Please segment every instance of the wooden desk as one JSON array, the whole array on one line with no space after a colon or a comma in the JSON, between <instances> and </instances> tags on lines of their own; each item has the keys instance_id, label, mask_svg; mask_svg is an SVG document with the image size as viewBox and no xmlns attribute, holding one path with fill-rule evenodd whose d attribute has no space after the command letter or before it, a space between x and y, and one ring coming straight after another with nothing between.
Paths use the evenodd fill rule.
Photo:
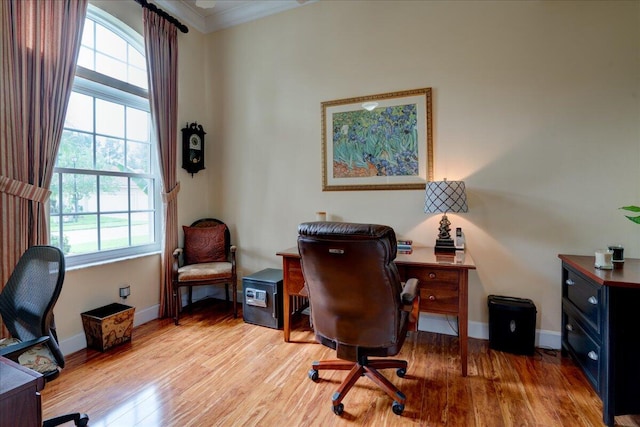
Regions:
<instances>
[{"instance_id":1,"label":"wooden desk","mask_svg":"<svg viewBox=\"0 0 640 427\"><path fill-rule=\"evenodd\" d=\"M0 357L0 427L33 427L42 425L42 421L41 398L39 393L44 387L44 377L39 373L23 367L4 357Z\"/></svg>"},{"instance_id":2,"label":"wooden desk","mask_svg":"<svg viewBox=\"0 0 640 427\"><path fill-rule=\"evenodd\" d=\"M414 249L412 254L398 254L395 262L402 280L416 277L419 281L420 297L420 311L442 314L454 315L458 317L458 331L462 372L463 377L467 375L468 308L468 270L476 268L473 260L468 253L458 253L457 257L453 255L435 255L433 248L422 247ZM306 297L304 290L304 280L300 263L300 256L296 246L276 253L283 259L283 278L284 338L285 342L290 342L291 312L291 298L298 296Z\"/></svg>"}]
</instances>

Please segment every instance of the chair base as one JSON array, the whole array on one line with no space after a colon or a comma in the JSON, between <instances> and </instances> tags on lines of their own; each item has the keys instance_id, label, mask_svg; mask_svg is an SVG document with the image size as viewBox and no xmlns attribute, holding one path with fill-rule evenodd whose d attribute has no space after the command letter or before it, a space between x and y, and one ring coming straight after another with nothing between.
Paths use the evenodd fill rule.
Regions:
<instances>
[{"instance_id":1,"label":"chair base","mask_svg":"<svg viewBox=\"0 0 640 427\"><path fill-rule=\"evenodd\" d=\"M70 414L67 414L43 421L43 427L52 427L61 425L70 421L73 421L76 426L82 427L86 427L88 424L89 418L87 414L81 413L74 413Z\"/></svg>"},{"instance_id":2,"label":"chair base","mask_svg":"<svg viewBox=\"0 0 640 427\"><path fill-rule=\"evenodd\" d=\"M406 397L401 391L379 372L380 369L397 369L397 376L404 377L408 365L406 361L397 359L380 359L370 360L366 357L363 357L357 362L342 360L334 360L314 361L309 372L309 376L314 382L319 379L318 370L346 370L350 371L337 390L332 397L332 402L335 414L341 415L343 408L342 401L349 391L361 376L366 376L372 380L381 389L394 400L393 407L394 413L400 415L404 409Z\"/></svg>"}]
</instances>

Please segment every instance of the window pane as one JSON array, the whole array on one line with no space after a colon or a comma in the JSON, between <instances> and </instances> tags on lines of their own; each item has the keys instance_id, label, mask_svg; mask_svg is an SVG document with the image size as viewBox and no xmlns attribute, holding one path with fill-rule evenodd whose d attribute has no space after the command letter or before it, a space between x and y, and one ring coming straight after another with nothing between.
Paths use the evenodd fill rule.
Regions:
<instances>
[{"instance_id":1,"label":"window pane","mask_svg":"<svg viewBox=\"0 0 640 427\"><path fill-rule=\"evenodd\" d=\"M152 243L154 242L154 216L153 212L142 212L138 213L131 214L132 222L132 245L138 245Z\"/></svg>"},{"instance_id":2,"label":"window pane","mask_svg":"<svg viewBox=\"0 0 640 427\"><path fill-rule=\"evenodd\" d=\"M131 67L131 65L128 69L129 74L128 77L129 83L140 87L147 90L148 86L147 75L145 70L142 70L136 67Z\"/></svg>"},{"instance_id":3,"label":"window pane","mask_svg":"<svg viewBox=\"0 0 640 427\"><path fill-rule=\"evenodd\" d=\"M63 195L62 199L62 212L67 214L72 213L77 214L85 212L97 212L96 197L96 186L97 180L95 176L79 174L63 174L62 181L63 188L62 191ZM79 217L76 215L71 217L76 221Z\"/></svg>"},{"instance_id":4,"label":"window pane","mask_svg":"<svg viewBox=\"0 0 640 427\"><path fill-rule=\"evenodd\" d=\"M68 245L68 254L73 255L98 251L97 215L81 215L63 216L63 245Z\"/></svg>"},{"instance_id":5,"label":"window pane","mask_svg":"<svg viewBox=\"0 0 640 427\"><path fill-rule=\"evenodd\" d=\"M100 180L100 208L101 212L127 212L129 207L128 188L128 178L124 177L103 176Z\"/></svg>"},{"instance_id":6,"label":"window pane","mask_svg":"<svg viewBox=\"0 0 640 427\"><path fill-rule=\"evenodd\" d=\"M101 231L100 235L101 241L101 250L115 249L129 246L129 225L128 214L113 214L109 215L101 215Z\"/></svg>"},{"instance_id":7,"label":"window pane","mask_svg":"<svg viewBox=\"0 0 640 427\"><path fill-rule=\"evenodd\" d=\"M148 141L149 137L149 113L141 110L130 107L126 109L127 119L127 139L132 139L140 141Z\"/></svg>"},{"instance_id":8,"label":"window pane","mask_svg":"<svg viewBox=\"0 0 640 427\"><path fill-rule=\"evenodd\" d=\"M127 146L127 168L129 171L141 173L150 173L151 167L151 145L148 143L129 142Z\"/></svg>"},{"instance_id":9,"label":"window pane","mask_svg":"<svg viewBox=\"0 0 640 427\"><path fill-rule=\"evenodd\" d=\"M99 24L96 24L96 51L100 52L126 63L127 47L127 42L110 30Z\"/></svg>"},{"instance_id":10,"label":"window pane","mask_svg":"<svg viewBox=\"0 0 640 427\"><path fill-rule=\"evenodd\" d=\"M82 131L93 132L93 97L76 92L72 92L70 98L67 110L64 127Z\"/></svg>"},{"instance_id":11,"label":"window pane","mask_svg":"<svg viewBox=\"0 0 640 427\"><path fill-rule=\"evenodd\" d=\"M146 74L146 61L144 55L142 54L136 49L129 45L129 64L138 68L142 70Z\"/></svg>"},{"instance_id":12,"label":"window pane","mask_svg":"<svg viewBox=\"0 0 640 427\"><path fill-rule=\"evenodd\" d=\"M77 65L93 70L95 62L95 53L92 49L82 46L80 49Z\"/></svg>"},{"instance_id":13,"label":"window pane","mask_svg":"<svg viewBox=\"0 0 640 427\"><path fill-rule=\"evenodd\" d=\"M61 230L60 225L60 216L52 216L50 220L50 244L53 246L59 247L65 255L69 252L70 246L68 240L68 238L64 238L62 245L60 242L60 234Z\"/></svg>"},{"instance_id":14,"label":"window pane","mask_svg":"<svg viewBox=\"0 0 640 427\"><path fill-rule=\"evenodd\" d=\"M91 50L95 49L95 42L94 37L95 25L94 21L87 19L85 21L82 38L81 42L82 46L85 46Z\"/></svg>"},{"instance_id":15,"label":"window pane","mask_svg":"<svg viewBox=\"0 0 640 427\"><path fill-rule=\"evenodd\" d=\"M59 180L59 173L54 173L52 177L51 183L49 188L51 192L49 199L49 210L51 215L58 214L60 207L59 200L60 196L59 191L60 191Z\"/></svg>"},{"instance_id":16,"label":"window pane","mask_svg":"<svg viewBox=\"0 0 640 427\"><path fill-rule=\"evenodd\" d=\"M131 211L148 210L152 210L154 205L154 199L153 195L154 193L153 182L151 179L137 178L131 178Z\"/></svg>"},{"instance_id":17,"label":"window pane","mask_svg":"<svg viewBox=\"0 0 640 427\"><path fill-rule=\"evenodd\" d=\"M115 171L123 171L125 163L125 140L102 137L96 137L96 170Z\"/></svg>"},{"instance_id":18,"label":"window pane","mask_svg":"<svg viewBox=\"0 0 640 427\"><path fill-rule=\"evenodd\" d=\"M57 166L67 168L93 169L93 151L92 136L88 134L64 130L62 136L57 159Z\"/></svg>"},{"instance_id":19,"label":"window pane","mask_svg":"<svg viewBox=\"0 0 640 427\"><path fill-rule=\"evenodd\" d=\"M107 101L100 99L96 99L96 112L95 116L96 126L96 133L122 138L124 137L124 128L125 118L124 113L125 109L123 105Z\"/></svg>"},{"instance_id":20,"label":"window pane","mask_svg":"<svg viewBox=\"0 0 640 427\"><path fill-rule=\"evenodd\" d=\"M127 69L126 63L100 53L96 53L96 70L104 74L109 76L123 81L127 81L126 75Z\"/></svg>"}]
</instances>

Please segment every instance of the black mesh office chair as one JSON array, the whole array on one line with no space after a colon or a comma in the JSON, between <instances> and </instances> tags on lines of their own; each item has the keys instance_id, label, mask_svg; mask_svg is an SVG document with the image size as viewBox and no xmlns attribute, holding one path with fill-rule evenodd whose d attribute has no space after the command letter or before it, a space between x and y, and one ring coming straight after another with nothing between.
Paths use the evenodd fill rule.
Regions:
<instances>
[{"instance_id":1,"label":"black mesh office chair","mask_svg":"<svg viewBox=\"0 0 640 427\"><path fill-rule=\"evenodd\" d=\"M299 225L298 247L301 257L301 264L311 308L311 316L316 338L320 343L335 350L339 360L317 361L312 363L309 376L314 382L319 380L319 370L350 370L349 374L332 397L333 411L340 416L344 411L343 398L361 376L367 376L393 399L392 410L399 415L404 411L406 396L377 370L395 368L398 376L404 377L407 367L407 361L385 358L399 353L411 324L413 330L417 329L417 319L412 318L417 314L417 279L410 279L403 285L394 262L397 248L395 233L391 227L381 225L328 222L312 222ZM382 357L375 360L369 357Z\"/></svg>"},{"instance_id":2,"label":"black mesh office chair","mask_svg":"<svg viewBox=\"0 0 640 427\"><path fill-rule=\"evenodd\" d=\"M58 345L53 316L53 309L62 289L65 273L65 262L63 253L57 247L47 246L32 246L23 254L0 295L0 315L12 338L0 340L0 355L43 374L47 381L57 378L60 368L64 368L64 357ZM43 427L56 426L72 420L78 426L86 426L88 422L87 414L72 413L44 421Z\"/></svg>"}]
</instances>

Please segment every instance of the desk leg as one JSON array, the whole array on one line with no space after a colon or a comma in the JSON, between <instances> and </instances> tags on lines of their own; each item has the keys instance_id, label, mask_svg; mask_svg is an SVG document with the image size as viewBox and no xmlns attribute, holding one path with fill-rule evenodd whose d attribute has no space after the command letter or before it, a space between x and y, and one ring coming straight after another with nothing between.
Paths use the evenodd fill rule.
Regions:
<instances>
[{"instance_id":1,"label":"desk leg","mask_svg":"<svg viewBox=\"0 0 640 427\"><path fill-rule=\"evenodd\" d=\"M460 354L462 369L462 376L467 377L467 366L468 344L468 271L465 269L461 269L459 287L459 335Z\"/></svg>"},{"instance_id":2,"label":"desk leg","mask_svg":"<svg viewBox=\"0 0 640 427\"><path fill-rule=\"evenodd\" d=\"M283 324L284 340L286 342L290 342L291 313L291 297L285 289L283 297L284 298L283 311L284 320ZM286 290L286 285L284 287Z\"/></svg>"}]
</instances>

